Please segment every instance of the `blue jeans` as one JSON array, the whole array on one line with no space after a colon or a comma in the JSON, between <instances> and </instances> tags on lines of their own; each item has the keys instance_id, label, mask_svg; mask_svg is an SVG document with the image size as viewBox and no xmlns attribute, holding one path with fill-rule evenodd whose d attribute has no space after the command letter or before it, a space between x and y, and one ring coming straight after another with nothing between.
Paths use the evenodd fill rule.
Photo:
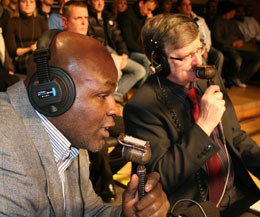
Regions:
<instances>
[{"instance_id":1,"label":"blue jeans","mask_svg":"<svg viewBox=\"0 0 260 217\"><path fill-rule=\"evenodd\" d=\"M218 74L220 75L222 74L222 70L224 61L224 56L221 51L220 51L213 47L211 47L208 54L208 65L215 65L216 69Z\"/></svg>"},{"instance_id":2,"label":"blue jeans","mask_svg":"<svg viewBox=\"0 0 260 217\"><path fill-rule=\"evenodd\" d=\"M118 86L116 91L114 94L114 98L115 100L119 99L125 95L139 80L143 79L146 73L145 70L145 68L141 65L133 60L129 58L128 59L125 68L121 71L118 63L115 59L114 62L118 71ZM107 47L107 48L111 54L112 53L117 54L117 52L112 48L108 46Z\"/></svg>"},{"instance_id":3,"label":"blue jeans","mask_svg":"<svg viewBox=\"0 0 260 217\"><path fill-rule=\"evenodd\" d=\"M244 51L232 49L225 49L227 50L223 50L224 56L228 56L229 60L229 64L228 64L230 72L229 75L230 78L238 78L244 83L245 83L252 77L257 73L260 67L260 56L258 53L251 51Z\"/></svg>"},{"instance_id":4,"label":"blue jeans","mask_svg":"<svg viewBox=\"0 0 260 217\"><path fill-rule=\"evenodd\" d=\"M145 81L146 81L150 74L149 65L150 67L150 62L149 60L144 53L135 52L131 52L130 54L130 58L135 61L142 65L145 69L146 73L145 75L137 84L138 87L142 86Z\"/></svg>"}]
</instances>

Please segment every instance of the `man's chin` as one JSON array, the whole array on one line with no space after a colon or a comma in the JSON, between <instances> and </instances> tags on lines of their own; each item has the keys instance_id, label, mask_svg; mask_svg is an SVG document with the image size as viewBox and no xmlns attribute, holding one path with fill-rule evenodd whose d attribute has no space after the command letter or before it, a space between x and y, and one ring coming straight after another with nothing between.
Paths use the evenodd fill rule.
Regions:
<instances>
[{"instance_id":1,"label":"man's chin","mask_svg":"<svg viewBox=\"0 0 260 217\"><path fill-rule=\"evenodd\" d=\"M97 152L101 150L105 145L105 140L103 139L101 140L99 140L94 142L87 147L87 150L93 152Z\"/></svg>"}]
</instances>

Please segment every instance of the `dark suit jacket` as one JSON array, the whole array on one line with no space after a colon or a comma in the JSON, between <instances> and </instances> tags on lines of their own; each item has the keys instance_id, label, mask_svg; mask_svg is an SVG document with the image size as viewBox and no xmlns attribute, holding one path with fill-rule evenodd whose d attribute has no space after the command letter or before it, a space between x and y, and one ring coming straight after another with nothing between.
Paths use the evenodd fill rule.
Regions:
<instances>
[{"instance_id":1,"label":"dark suit jacket","mask_svg":"<svg viewBox=\"0 0 260 217\"><path fill-rule=\"evenodd\" d=\"M199 201L207 200L208 184L208 175L206 171L205 164L219 149L218 145L197 125L193 123L187 117L187 113L182 108L181 103L177 97L172 94L168 86L170 82L161 76L159 76L162 88L160 90L157 80L155 76L151 76L144 86L142 86L128 102L124 109L124 118L126 133L135 137L150 141L152 156L147 166L149 172L154 171L158 171L161 176L161 182L171 204L172 205L180 199L187 198ZM220 77L217 75L214 79L215 83L220 85L226 104L226 110L223 116L223 121L224 133L226 137L228 151L231 157L235 172L235 180L236 190L231 192L224 199L225 203L229 204L238 198L236 196L237 189L242 192L247 191L253 194L253 192L259 195L259 191L247 172L248 168L255 176L260 177L260 149L257 145L245 132L241 130L233 107ZM204 92L207 87L207 83L204 79L197 82L200 89ZM182 207L189 206L189 204L181 203Z\"/></svg>"},{"instance_id":2,"label":"dark suit jacket","mask_svg":"<svg viewBox=\"0 0 260 217\"><path fill-rule=\"evenodd\" d=\"M5 216L27 216L56 217L111 216L120 216L121 212L121 208L117 206L113 207L103 204L101 198L97 196L92 187L89 177L89 163L88 152L85 150L80 150L79 156L75 158L65 172L65 180L66 209L64 209L64 202L61 183L49 138L45 129L30 103L27 94L23 81L21 81L8 88L7 93L0 93L0 213Z\"/></svg>"}]
</instances>

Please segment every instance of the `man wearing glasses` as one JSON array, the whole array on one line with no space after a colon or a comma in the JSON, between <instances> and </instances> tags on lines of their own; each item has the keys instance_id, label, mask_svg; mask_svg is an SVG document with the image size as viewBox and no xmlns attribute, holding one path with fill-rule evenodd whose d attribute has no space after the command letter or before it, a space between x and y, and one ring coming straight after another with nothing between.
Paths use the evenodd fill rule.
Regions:
<instances>
[{"instance_id":1,"label":"man wearing glasses","mask_svg":"<svg viewBox=\"0 0 260 217\"><path fill-rule=\"evenodd\" d=\"M192 7L191 0L177 0L177 5L179 13L183 14L191 18L191 19L195 20L199 27L199 31L200 39L204 41L206 48L202 54L204 64L215 65L218 73L221 75L224 61L224 57L221 51L220 51L212 46L211 33L210 28L209 30L208 26L203 17L199 16L192 11Z\"/></svg>"},{"instance_id":2,"label":"man wearing glasses","mask_svg":"<svg viewBox=\"0 0 260 217\"><path fill-rule=\"evenodd\" d=\"M212 81L216 84L208 86L206 79L197 79L195 67L202 65L202 56L204 48L199 36L199 28L196 21L180 14L157 15L148 20L142 31L142 39L145 53L151 62L155 75L150 76L146 83L142 86L128 102L124 109L124 118L126 134L150 141L152 156L147 166L148 171L156 171L160 173L162 186L171 204L171 209L176 216L189 207L197 203L210 204L218 208L222 216L239 216L247 210L249 206L260 198L259 190L254 183L249 175L248 170L260 178L260 149L257 145L245 132L241 130L232 104L225 90L220 74L216 73ZM209 216L215 216L208 213ZM201 215L192 215L197 217Z\"/></svg>"}]
</instances>

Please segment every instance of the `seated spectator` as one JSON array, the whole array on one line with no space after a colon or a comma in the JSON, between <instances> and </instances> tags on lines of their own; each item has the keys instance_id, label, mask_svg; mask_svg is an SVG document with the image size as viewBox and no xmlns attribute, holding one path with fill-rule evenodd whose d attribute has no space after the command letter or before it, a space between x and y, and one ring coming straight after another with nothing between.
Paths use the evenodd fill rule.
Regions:
<instances>
[{"instance_id":1,"label":"seated spectator","mask_svg":"<svg viewBox=\"0 0 260 217\"><path fill-rule=\"evenodd\" d=\"M52 12L49 18L48 19L48 28L51 29L56 29L63 30L64 28L62 22L62 11L65 3L71 0L60 0L60 4L59 11L57 12Z\"/></svg>"},{"instance_id":2,"label":"seated spectator","mask_svg":"<svg viewBox=\"0 0 260 217\"><path fill-rule=\"evenodd\" d=\"M161 0L159 1L158 2L158 6L153 12L154 15L157 15L163 13L170 13L172 12L172 8L173 0Z\"/></svg>"},{"instance_id":3,"label":"seated spectator","mask_svg":"<svg viewBox=\"0 0 260 217\"><path fill-rule=\"evenodd\" d=\"M117 26L117 23L111 14L105 11L104 10L104 0L89 0L89 22L88 35L96 39L102 43L108 49L112 56L118 69L119 74L118 79L118 87L113 97L117 100L121 98L140 80L145 76L145 70L143 66L128 57L128 51L125 43Z\"/></svg>"},{"instance_id":4,"label":"seated spectator","mask_svg":"<svg viewBox=\"0 0 260 217\"><path fill-rule=\"evenodd\" d=\"M244 88L246 87L246 82L252 77L256 74L260 67L260 55L245 44L244 37L239 28L236 22L233 18L235 17L236 12L234 3L229 1L219 2L219 10L221 16L217 18L214 24L212 33L213 43L216 47L222 51L224 55L228 60L228 66L227 70L226 79L230 82L232 82L239 87Z\"/></svg>"},{"instance_id":5,"label":"seated spectator","mask_svg":"<svg viewBox=\"0 0 260 217\"><path fill-rule=\"evenodd\" d=\"M12 63L12 61L9 57L8 53L5 46L5 42L3 37L2 34L2 29L0 26L0 91L6 91L7 87L10 86L20 80L19 79L19 78L14 75L14 67Z\"/></svg>"},{"instance_id":6,"label":"seated spectator","mask_svg":"<svg viewBox=\"0 0 260 217\"><path fill-rule=\"evenodd\" d=\"M213 30L213 25L218 15L218 0L208 0L206 4L206 12L203 16L208 26L211 31Z\"/></svg>"},{"instance_id":7,"label":"seated spectator","mask_svg":"<svg viewBox=\"0 0 260 217\"><path fill-rule=\"evenodd\" d=\"M7 10L8 5L4 7L3 3L1 1L0 6L0 26L2 29L2 33L4 32L7 24L8 20L12 14L12 12L11 14L8 8ZM15 5L16 7L16 4Z\"/></svg>"},{"instance_id":8,"label":"seated spectator","mask_svg":"<svg viewBox=\"0 0 260 217\"><path fill-rule=\"evenodd\" d=\"M127 0L115 0L113 3L113 13L112 13L115 19L117 20L118 16L118 14L122 13L126 10L128 6L127 5Z\"/></svg>"},{"instance_id":9,"label":"seated spectator","mask_svg":"<svg viewBox=\"0 0 260 217\"><path fill-rule=\"evenodd\" d=\"M246 16L251 17L255 16L254 15L253 10L254 12L253 7L253 5L249 4L246 4L245 9Z\"/></svg>"},{"instance_id":10,"label":"seated spectator","mask_svg":"<svg viewBox=\"0 0 260 217\"><path fill-rule=\"evenodd\" d=\"M37 40L40 38L44 31L48 29L47 23L42 16L37 16L36 7L36 0L18 0L18 7L17 7L13 18L8 20L8 24L5 32L5 36L6 46L8 50L10 57L12 57L14 61L15 69L15 73L26 74L26 70L28 66L29 59L33 53L36 49Z\"/></svg>"},{"instance_id":11,"label":"seated spectator","mask_svg":"<svg viewBox=\"0 0 260 217\"><path fill-rule=\"evenodd\" d=\"M260 26L257 20L253 17L251 17L245 16L245 6L241 4L238 4L236 8L236 14L235 18L237 22L238 26L244 37L246 43L249 43L253 45L258 45L259 47L260 41Z\"/></svg>"},{"instance_id":12,"label":"seated spectator","mask_svg":"<svg viewBox=\"0 0 260 217\"><path fill-rule=\"evenodd\" d=\"M201 17L195 14L192 10L191 0L178 0L177 3L178 9L180 13L185 15L191 18L192 19L198 24L200 32L200 37L201 41L205 44L205 50L203 54L203 64L206 65L215 65L218 73L221 75L222 74L222 70L224 59L222 52L212 46L211 35L211 33L203 17Z\"/></svg>"},{"instance_id":13,"label":"seated spectator","mask_svg":"<svg viewBox=\"0 0 260 217\"><path fill-rule=\"evenodd\" d=\"M52 6L54 2L54 0L40 0L40 4L37 10L38 14L44 17L46 21L47 21L50 16L52 12Z\"/></svg>"},{"instance_id":14,"label":"seated spectator","mask_svg":"<svg viewBox=\"0 0 260 217\"><path fill-rule=\"evenodd\" d=\"M221 217L256 216L248 212L248 207L260 199L260 191L249 174L248 170L260 179L260 147L241 129L233 106L227 94L220 75L217 72L213 79L214 85L207 86L208 79L198 79L195 75L194 67L202 64L202 45L199 35L199 28L193 20L185 16L166 14L168 15L158 15L147 21L142 32L142 38L146 55L154 65L156 71L155 75L150 76L145 84L137 90L135 94L127 103L124 108L124 120L126 133L133 136L150 142L152 154L151 159L146 166L148 171L158 171L161 175L161 182L175 214L197 203L208 201L215 204L221 213ZM207 213L200 216L213 216ZM187 216L185 215L173 215L177 216Z\"/></svg>"},{"instance_id":15,"label":"seated spectator","mask_svg":"<svg viewBox=\"0 0 260 217\"><path fill-rule=\"evenodd\" d=\"M9 17L12 18L15 12L18 5L18 0L9 0L9 4L4 8L9 12Z\"/></svg>"},{"instance_id":16,"label":"seated spectator","mask_svg":"<svg viewBox=\"0 0 260 217\"><path fill-rule=\"evenodd\" d=\"M118 14L118 24L120 29L122 33L123 38L127 45L128 50L130 53L130 58L131 58L144 66L146 70L146 75L143 80L139 84L140 87L144 83L149 76L150 72L149 68L150 62L144 54L140 36L142 28L147 19L153 16L153 12L157 5L157 0L138 0L132 7L128 7L123 13Z\"/></svg>"}]
</instances>

